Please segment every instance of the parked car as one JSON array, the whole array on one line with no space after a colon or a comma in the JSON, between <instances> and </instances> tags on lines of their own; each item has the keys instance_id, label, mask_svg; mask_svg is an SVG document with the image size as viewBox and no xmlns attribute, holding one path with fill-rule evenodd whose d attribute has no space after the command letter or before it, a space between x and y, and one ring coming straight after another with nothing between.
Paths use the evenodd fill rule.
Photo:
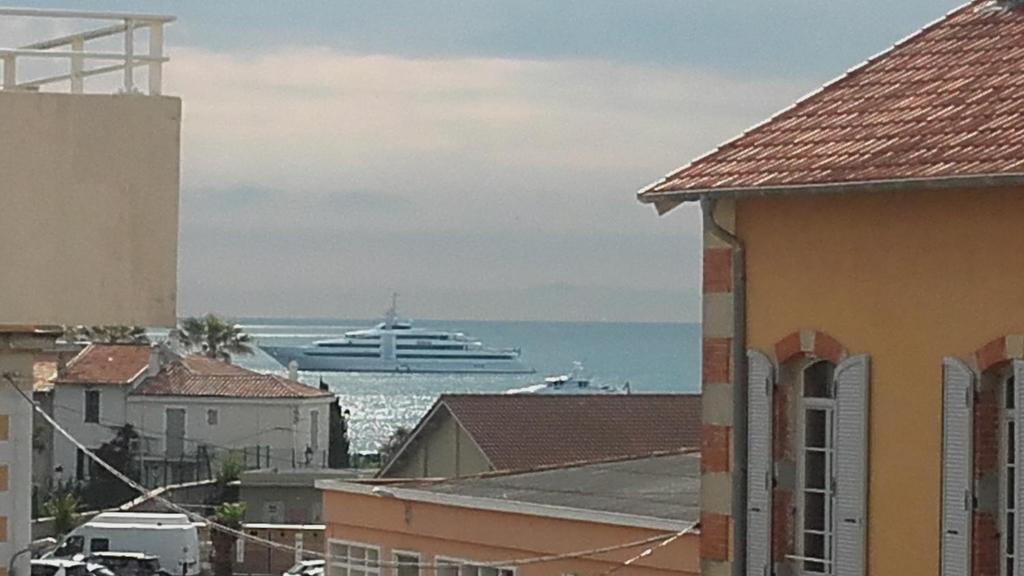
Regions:
<instances>
[{"instance_id":1,"label":"parked car","mask_svg":"<svg viewBox=\"0 0 1024 576\"><path fill-rule=\"evenodd\" d=\"M85 557L84 562L101 565L118 576L160 576L168 573L161 570L159 558L155 556L142 553L124 552L96 552Z\"/></svg>"},{"instance_id":2,"label":"parked car","mask_svg":"<svg viewBox=\"0 0 1024 576\"><path fill-rule=\"evenodd\" d=\"M87 555L106 552L134 552L152 555L159 559L160 566L176 576L191 576L200 576L198 531L188 517L182 514L106 512L99 514L88 522L76 528L64 538L59 547L44 557L49 558L79 559Z\"/></svg>"},{"instance_id":3,"label":"parked car","mask_svg":"<svg viewBox=\"0 0 1024 576\"><path fill-rule=\"evenodd\" d=\"M94 563L86 562L87 570L91 576L116 576L116 574L104 565Z\"/></svg>"},{"instance_id":4,"label":"parked car","mask_svg":"<svg viewBox=\"0 0 1024 576\"><path fill-rule=\"evenodd\" d=\"M286 571L282 576L324 576L325 560L321 559L317 560L305 560L298 562Z\"/></svg>"},{"instance_id":5,"label":"parked car","mask_svg":"<svg viewBox=\"0 0 1024 576\"><path fill-rule=\"evenodd\" d=\"M33 559L31 562L31 576L91 576L86 563L71 560L61 559Z\"/></svg>"}]
</instances>

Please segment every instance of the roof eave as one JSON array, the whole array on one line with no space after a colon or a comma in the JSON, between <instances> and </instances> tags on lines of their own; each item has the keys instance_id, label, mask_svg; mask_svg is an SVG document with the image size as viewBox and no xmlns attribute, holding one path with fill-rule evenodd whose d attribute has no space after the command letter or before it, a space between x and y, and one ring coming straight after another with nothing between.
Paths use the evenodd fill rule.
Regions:
<instances>
[{"instance_id":1,"label":"roof eave","mask_svg":"<svg viewBox=\"0 0 1024 576\"><path fill-rule=\"evenodd\" d=\"M859 181L813 184L672 190L659 190L656 184L639 191L637 197L641 203L653 204L661 216L682 203L699 201L703 199L738 198L783 195L803 195L911 191L929 190L933 191L972 188L982 189L1024 187L1024 173L1004 173L965 176Z\"/></svg>"}]
</instances>

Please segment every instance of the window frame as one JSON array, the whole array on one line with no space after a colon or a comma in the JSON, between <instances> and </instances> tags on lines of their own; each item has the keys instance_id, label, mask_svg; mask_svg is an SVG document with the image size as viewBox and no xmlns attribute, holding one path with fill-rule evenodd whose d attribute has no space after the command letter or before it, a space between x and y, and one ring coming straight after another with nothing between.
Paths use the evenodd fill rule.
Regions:
<instances>
[{"instance_id":1,"label":"window frame","mask_svg":"<svg viewBox=\"0 0 1024 576\"><path fill-rule=\"evenodd\" d=\"M445 556L437 555L434 559L434 564L439 564L444 563L458 566L458 576L482 576L479 571L482 568L493 568L496 572L495 576L516 576L518 570L514 567L490 566L491 562L484 560L472 560ZM464 573L464 568L476 568L476 575ZM438 569L438 576L440 576L440 570Z\"/></svg>"},{"instance_id":2,"label":"window frame","mask_svg":"<svg viewBox=\"0 0 1024 576\"><path fill-rule=\"evenodd\" d=\"M1019 471L1016 466L1015 453L1012 445L1015 440L1016 418L1016 406L1008 400L1016 401L1016 384L1014 371L1011 364L1011 369L999 376L999 458L998 473L999 477L998 508L999 556L1000 560L999 575L1004 576L1015 576L1013 569L1016 565L1016 558L1019 553L1015 540L1016 516L1019 512L1018 507ZM1012 509L1010 505L1010 496L1014 497ZM1012 480L1010 473L1011 467L1013 471ZM1013 389L1008 386L1012 382Z\"/></svg>"},{"instance_id":3,"label":"window frame","mask_svg":"<svg viewBox=\"0 0 1024 576\"><path fill-rule=\"evenodd\" d=\"M314 458L320 452L320 410L316 409L311 409L309 413L310 422L309 423L309 445L313 452Z\"/></svg>"},{"instance_id":4,"label":"window frame","mask_svg":"<svg viewBox=\"0 0 1024 576\"><path fill-rule=\"evenodd\" d=\"M419 552L411 550L401 549L391 549L391 559L393 564L390 570L391 576L399 576L399 567L397 564L401 562L398 558L399 555L410 557L415 557L415 562L418 564L422 564L423 555ZM416 566L416 572L417 576L422 575L423 571L422 566Z\"/></svg>"},{"instance_id":5,"label":"window frame","mask_svg":"<svg viewBox=\"0 0 1024 576\"><path fill-rule=\"evenodd\" d=\"M800 366L798 376L796 434L796 510L797 517L794 526L794 555L789 558L795 561L795 573L822 576L832 576L834 572L835 533L834 518L835 494L836 406L834 371L837 365L825 359L815 359ZM812 531L821 534L823 541L824 557L820 559L808 557L805 548L807 529L805 525L806 497L808 491L806 474L807 438L807 413L812 410L824 412L826 421L826 441L824 447L814 447L811 451L823 451L825 455L825 480L823 488L814 490L821 490L824 496L824 516L822 529ZM809 368L822 363L831 364L834 376L827 382L829 397L806 396L806 378ZM808 571L805 566L809 561L823 565L823 571Z\"/></svg>"},{"instance_id":6,"label":"window frame","mask_svg":"<svg viewBox=\"0 0 1024 576\"><path fill-rule=\"evenodd\" d=\"M367 543L334 538L327 539L326 570L326 576L350 576L352 569L362 571L364 575L370 575L381 576L381 547ZM353 566L349 561L352 559L351 550L354 547L376 552L377 557L375 567L371 567L368 562L362 565ZM343 563L335 561L333 554L332 547L334 544L346 546L348 549L346 556L347 561ZM337 566L343 565L344 572L335 572Z\"/></svg>"},{"instance_id":7,"label":"window frame","mask_svg":"<svg viewBox=\"0 0 1024 576\"><path fill-rule=\"evenodd\" d=\"M104 552L110 551L110 538L96 537L98 538L90 538L88 545L89 549L89 553ZM97 543L102 543L102 548L98 549L97 547Z\"/></svg>"},{"instance_id":8,"label":"window frame","mask_svg":"<svg viewBox=\"0 0 1024 576\"><path fill-rule=\"evenodd\" d=\"M99 424L102 416L102 412L101 408L102 402L101 392L99 389L92 388L85 389L83 399L84 403L83 418L83 423L90 423ZM95 399L95 415L90 409L91 404L90 399Z\"/></svg>"},{"instance_id":9,"label":"window frame","mask_svg":"<svg viewBox=\"0 0 1024 576\"><path fill-rule=\"evenodd\" d=\"M207 426L214 427L219 426L219 409L215 408L207 408L206 413L206 420Z\"/></svg>"},{"instance_id":10,"label":"window frame","mask_svg":"<svg viewBox=\"0 0 1024 576\"><path fill-rule=\"evenodd\" d=\"M188 424L189 420L188 405L173 404L164 406L162 411L163 423L162 442L163 440L163 452L165 457L168 457L168 416L169 412L173 410L183 412L182 455L187 454L188 446Z\"/></svg>"}]
</instances>

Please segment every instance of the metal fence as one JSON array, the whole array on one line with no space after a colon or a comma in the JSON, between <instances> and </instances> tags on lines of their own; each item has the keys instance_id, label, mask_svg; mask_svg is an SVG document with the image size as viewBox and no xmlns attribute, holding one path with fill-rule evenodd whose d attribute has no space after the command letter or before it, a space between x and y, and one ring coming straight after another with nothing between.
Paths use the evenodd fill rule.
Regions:
<instances>
[{"instance_id":1,"label":"metal fence","mask_svg":"<svg viewBox=\"0 0 1024 576\"><path fill-rule=\"evenodd\" d=\"M160 95L162 90L162 65L169 60L164 54L164 26L176 19L172 16L61 10L0 8L0 18L34 18L67 20L75 23L90 22L81 31L52 38L44 39L17 47L0 47L0 62L2 66L1 90L37 90L46 85L67 83L71 93L84 93L85 79L94 76L116 73L123 74L122 92L132 94L141 92L135 83L135 68L146 67L148 71L148 95ZM54 75L25 79L21 64L30 59L58 60L67 71ZM88 49L87 43L121 36L123 49L112 51ZM148 46L147 53L137 53L136 39L145 39ZM96 22L107 22L98 28Z\"/></svg>"}]
</instances>

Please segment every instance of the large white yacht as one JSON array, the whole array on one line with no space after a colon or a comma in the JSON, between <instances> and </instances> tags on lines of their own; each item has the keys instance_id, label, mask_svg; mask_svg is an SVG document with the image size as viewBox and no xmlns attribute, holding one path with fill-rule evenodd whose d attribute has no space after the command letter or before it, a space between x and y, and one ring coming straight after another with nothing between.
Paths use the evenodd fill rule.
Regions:
<instances>
[{"instance_id":1,"label":"large white yacht","mask_svg":"<svg viewBox=\"0 0 1024 576\"><path fill-rule=\"evenodd\" d=\"M412 327L411 321L399 319L395 299L382 322L373 328L346 332L342 338L318 341L306 346L259 346L284 366L295 362L298 370L309 371L391 372L480 373L532 373L533 369L520 361L520 349L501 349L486 347L480 342L460 332L450 332Z\"/></svg>"}]
</instances>

